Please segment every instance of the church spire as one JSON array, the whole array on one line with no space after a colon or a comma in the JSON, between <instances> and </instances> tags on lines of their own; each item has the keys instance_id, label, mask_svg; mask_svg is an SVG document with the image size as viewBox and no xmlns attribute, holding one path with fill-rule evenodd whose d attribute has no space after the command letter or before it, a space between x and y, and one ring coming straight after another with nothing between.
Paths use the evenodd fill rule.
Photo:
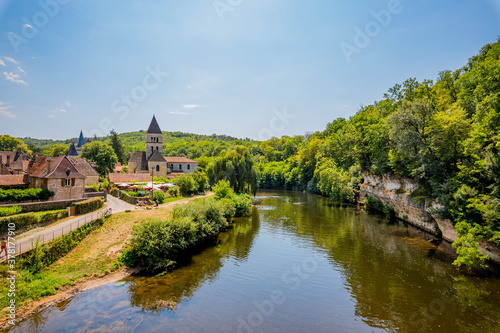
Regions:
<instances>
[{"instance_id":1,"label":"church spire","mask_svg":"<svg viewBox=\"0 0 500 333\"><path fill-rule=\"evenodd\" d=\"M153 117L149 127L147 131L147 134L162 134L162 132L159 126L155 117L155 115L153 115Z\"/></svg>"},{"instance_id":2,"label":"church spire","mask_svg":"<svg viewBox=\"0 0 500 333\"><path fill-rule=\"evenodd\" d=\"M83 147L84 143L85 145L85 140L83 134L83 132L81 131L76 147L79 148Z\"/></svg>"}]
</instances>

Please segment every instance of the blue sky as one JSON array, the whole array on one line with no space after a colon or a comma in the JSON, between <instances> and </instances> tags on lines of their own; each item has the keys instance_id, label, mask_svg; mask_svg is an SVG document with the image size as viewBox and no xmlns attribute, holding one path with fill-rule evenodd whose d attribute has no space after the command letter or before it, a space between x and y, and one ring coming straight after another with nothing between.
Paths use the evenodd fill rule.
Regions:
<instances>
[{"instance_id":1,"label":"blue sky","mask_svg":"<svg viewBox=\"0 0 500 333\"><path fill-rule=\"evenodd\" d=\"M435 79L441 70L459 68L486 43L494 42L500 34L500 0L376 0L346 1L324 0L182 0L140 1L92 0L0 0L0 133L21 137L64 139L77 136L82 129L87 136L107 134L112 127L119 133L146 129L154 113L163 130L209 134L213 133L260 139L276 136L300 134L321 130L335 118L352 116L360 107L381 99L388 88L409 78Z\"/></svg>"}]
</instances>

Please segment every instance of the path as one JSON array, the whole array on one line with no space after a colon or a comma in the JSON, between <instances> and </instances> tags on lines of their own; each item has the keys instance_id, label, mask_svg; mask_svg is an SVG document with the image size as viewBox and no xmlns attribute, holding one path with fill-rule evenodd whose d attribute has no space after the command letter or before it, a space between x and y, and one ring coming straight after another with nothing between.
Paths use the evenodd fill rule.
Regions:
<instances>
[{"instance_id":1,"label":"path","mask_svg":"<svg viewBox=\"0 0 500 333\"><path fill-rule=\"evenodd\" d=\"M107 195L106 209L100 211L78 216L45 229L29 236L19 239L15 238L16 256L24 252L31 250L37 239L39 239L41 244L49 242L53 240L101 217L105 214L109 214L123 212L127 210L134 210L136 207L111 195ZM168 203L161 206L164 208L169 208L176 205L185 203L197 197L194 197ZM0 262L4 262L6 258L3 253L0 256ZM206 196L214 195L211 193Z\"/></svg>"}]
</instances>

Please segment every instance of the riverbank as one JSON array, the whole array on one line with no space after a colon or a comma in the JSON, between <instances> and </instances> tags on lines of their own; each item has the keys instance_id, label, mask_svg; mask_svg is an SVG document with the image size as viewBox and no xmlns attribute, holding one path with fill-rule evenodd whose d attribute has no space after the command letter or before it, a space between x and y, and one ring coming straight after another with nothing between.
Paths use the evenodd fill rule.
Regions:
<instances>
[{"instance_id":1,"label":"riverbank","mask_svg":"<svg viewBox=\"0 0 500 333\"><path fill-rule=\"evenodd\" d=\"M205 196L200 196L178 200L161 205L157 209L147 210L135 210L114 214L97 230L93 232L67 255L45 269L40 273L41 281L36 290L32 290L33 299L27 298L16 311L16 322L28 315L41 310L53 304L72 297L80 292L97 287L110 282L118 280L133 273L135 270L118 266L117 260L127 241L131 238L134 225L143 223L153 218L165 218L169 217L173 207L185 204L193 200L213 195L209 194ZM6 309L3 309L0 321L0 326L5 328L7 324Z\"/></svg>"}]
</instances>

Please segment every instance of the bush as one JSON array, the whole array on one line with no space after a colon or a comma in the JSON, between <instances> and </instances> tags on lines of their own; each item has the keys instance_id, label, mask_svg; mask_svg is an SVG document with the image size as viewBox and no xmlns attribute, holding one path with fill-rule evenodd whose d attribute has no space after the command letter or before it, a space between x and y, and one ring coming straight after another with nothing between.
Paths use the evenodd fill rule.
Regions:
<instances>
[{"instance_id":1,"label":"bush","mask_svg":"<svg viewBox=\"0 0 500 333\"><path fill-rule=\"evenodd\" d=\"M214 186L213 190L216 199L229 198L233 198L234 196L234 191L229 181L225 180L221 180Z\"/></svg>"},{"instance_id":2,"label":"bush","mask_svg":"<svg viewBox=\"0 0 500 333\"><path fill-rule=\"evenodd\" d=\"M182 174L175 179L175 182L179 187L180 192L185 195L189 195L193 193L196 189L196 182L192 174Z\"/></svg>"},{"instance_id":3,"label":"bush","mask_svg":"<svg viewBox=\"0 0 500 333\"><path fill-rule=\"evenodd\" d=\"M84 214L95 211L96 210L102 208L104 204L104 200L101 198L92 198L87 200L79 202L73 203L72 206L76 207L76 214L81 215L79 214Z\"/></svg>"},{"instance_id":4,"label":"bush","mask_svg":"<svg viewBox=\"0 0 500 333\"><path fill-rule=\"evenodd\" d=\"M364 201L364 204L368 207L379 211L384 213L386 216L391 217L396 216L395 210L390 207L385 205L378 199L367 195Z\"/></svg>"},{"instance_id":5,"label":"bush","mask_svg":"<svg viewBox=\"0 0 500 333\"><path fill-rule=\"evenodd\" d=\"M153 200L159 199L158 200L159 204L162 204L165 200L165 194L163 192L159 191L155 191L153 194Z\"/></svg>"},{"instance_id":6,"label":"bush","mask_svg":"<svg viewBox=\"0 0 500 333\"><path fill-rule=\"evenodd\" d=\"M176 187L172 187L166 192L168 192L170 196L175 197L179 196L180 193L179 188L180 187L174 186Z\"/></svg>"},{"instance_id":7,"label":"bush","mask_svg":"<svg viewBox=\"0 0 500 333\"><path fill-rule=\"evenodd\" d=\"M130 196L127 192L123 191L121 191L120 194L120 199L134 205L137 203L137 199L134 197Z\"/></svg>"},{"instance_id":8,"label":"bush","mask_svg":"<svg viewBox=\"0 0 500 333\"><path fill-rule=\"evenodd\" d=\"M99 192L100 188L100 187L98 183L94 183L92 186L92 187L94 190L94 192Z\"/></svg>"},{"instance_id":9,"label":"bush","mask_svg":"<svg viewBox=\"0 0 500 333\"><path fill-rule=\"evenodd\" d=\"M117 187L113 187L110 191L110 194L116 197L117 196L118 196L119 189Z\"/></svg>"},{"instance_id":10,"label":"bush","mask_svg":"<svg viewBox=\"0 0 500 333\"><path fill-rule=\"evenodd\" d=\"M15 215L7 217L0 218L0 233L6 233L8 230L8 224L13 222L16 226L16 230L19 230L33 226L49 221L67 217L68 213L66 209L62 210L58 210L41 212L33 213L33 212Z\"/></svg>"},{"instance_id":11,"label":"bush","mask_svg":"<svg viewBox=\"0 0 500 333\"><path fill-rule=\"evenodd\" d=\"M482 233L481 226L477 225L472 226L466 222L463 221L456 223L455 228L459 236L452 245L456 250L459 257L452 263L459 269L464 269L469 273L473 273L481 269L484 269L488 267L486 263L488 256L479 251L479 244L477 240L483 238Z\"/></svg>"},{"instance_id":12,"label":"bush","mask_svg":"<svg viewBox=\"0 0 500 333\"><path fill-rule=\"evenodd\" d=\"M251 214L252 200L249 194L240 194L239 195L235 195L232 200L234 201L236 210L235 215L236 217L245 216L250 216Z\"/></svg>"},{"instance_id":13,"label":"bush","mask_svg":"<svg viewBox=\"0 0 500 333\"><path fill-rule=\"evenodd\" d=\"M51 197L54 196L54 192L41 188L31 188L29 189L23 189L25 190L17 189L12 189L8 190L0 189L0 202L18 202L34 200L47 200Z\"/></svg>"},{"instance_id":14,"label":"bush","mask_svg":"<svg viewBox=\"0 0 500 333\"><path fill-rule=\"evenodd\" d=\"M138 192L132 191L125 191L129 196L133 197L137 197L139 196Z\"/></svg>"},{"instance_id":15,"label":"bush","mask_svg":"<svg viewBox=\"0 0 500 333\"><path fill-rule=\"evenodd\" d=\"M216 236L220 230L228 225L235 212L235 205L231 199L216 200L211 198L191 202L186 205L175 207L171 219L166 220L155 220L136 226L134 230L130 248L124 251L121 257L121 261L130 266L142 265L152 272L164 271L174 266L176 262L184 253L188 249L208 238Z\"/></svg>"},{"instance_id":16,"label":"bush","mask_svg":"<svg viewBox=\"0 0 500 333\"><path fill-rule=\"evenodd\" d=\"M10 207L0 207L0 217L10 216L13 215L18 214L22 212L22 207L18 206L12 206Z\"/></svg>"}]
</instances>

